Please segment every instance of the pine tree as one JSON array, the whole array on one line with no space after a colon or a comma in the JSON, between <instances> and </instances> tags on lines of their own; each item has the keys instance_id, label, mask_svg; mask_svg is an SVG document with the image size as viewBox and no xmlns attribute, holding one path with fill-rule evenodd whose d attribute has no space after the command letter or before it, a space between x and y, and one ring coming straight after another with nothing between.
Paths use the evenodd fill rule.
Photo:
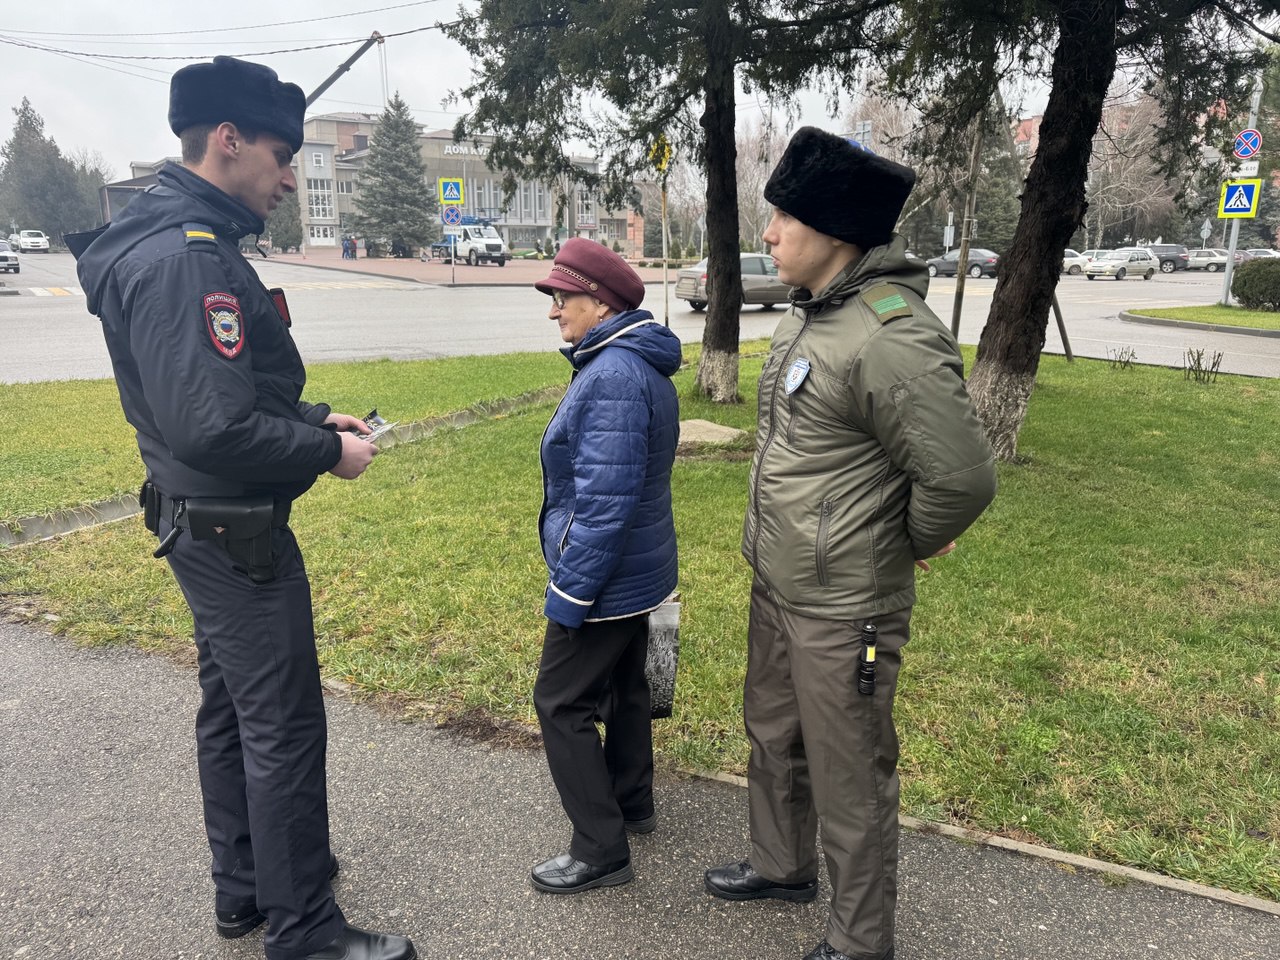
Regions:
<instances>
[{"instance_id":1,"label":"pine tree","mask_svg":"<svg viewBox=\"0 0 1280 960\"><path fill-rule=\"evenodd\" d=\"M284 252L302 246L303 232L301 220L300 202L296 193L288 193L268 218L267 229L272 245Z\"/></svg>"},{"instance_id":2,"label":"pine tree","mask_svg":"<svg viewBox=\"0 0 1280 960\"><path fill-rule=\"evenodd\" d=\"M41 230L56 240L65 233L95 227L98 221L97 203L91 201L83 189L75 167L61 152L56 143L44 135L44 120L34 109L27 98L23 98L21 106L13 109L16 120L11 138L0 149L0 224Z\"/></svg>"},{"instance_id":3,"label":"pine tree","mask_svg":"<svg viewBox=\"0 0 1280 960\"><path fill-rule=\"evenodd\" d=\"M360 212L353 220L354 229L365 238L367 250L390 249L407 255L439 238L438 204L426 177L426 171L420 153L417 124L412 118L407 105L397 92L391 99L379 120L378 130L370 142L369 158L359 180L360 194L354 203Z\"/></svg>"}]
</instances>

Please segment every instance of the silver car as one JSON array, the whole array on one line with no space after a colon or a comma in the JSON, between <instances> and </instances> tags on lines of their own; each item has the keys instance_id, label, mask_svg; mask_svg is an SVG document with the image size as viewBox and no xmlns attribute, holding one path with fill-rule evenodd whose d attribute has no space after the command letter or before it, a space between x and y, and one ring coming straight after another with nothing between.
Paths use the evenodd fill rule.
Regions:
<instances>
[{"instance_id":1,"label":"silver car","mask_svg":"<svg viewBox=\"0 0 1280 960\"><path fill-rule=\"evenodd\" d=\"M776 265L768 255L756 253L742 253L741 258L742 290L740 303L745 304L759 304L768 309L775 305L788 303L791 287L779 279ZM707 258L692 267L679 270L674 297L688 301L691 309L696 312L705 309L709 299Z\"/></svg>"},{"instance_id":2,"label":"silver car","mask_svg":"<svg viewBox=\"0 0 1280 960\"><path fill-rule=\"evenodd\" d=\"M19 259L17 253L13 251L7 242L0 240L0 270L7 272L20 273L20 268Z\"/></svg>"},{"instance_id":3,"label":"silver car","mask_svg":"<svg viewBox=\"0 0 1280 960\"><path fill-rule=\"evenodd\" d=\"M1229 256L1228 251L1224 249L1213 248L1189 249L1188 256L1188 270L1203 269L1210 273L1225 270Z\"/></svg>"},{"instance_id":4,"label":"silver car","mask_svg":"<svg viewBox=\"0 0 1280 960\"><path fill-rule=\"evenodd\" d=\"M1160 261L1146 248L1120 248L1090 262L1085 269L1086 279L1093 280L1100 276L1113 277L1118 280L1122 280L1129 276L1141 276L1143 280L1150 280L1160 268Z\"/></svg>"}]
</instances>

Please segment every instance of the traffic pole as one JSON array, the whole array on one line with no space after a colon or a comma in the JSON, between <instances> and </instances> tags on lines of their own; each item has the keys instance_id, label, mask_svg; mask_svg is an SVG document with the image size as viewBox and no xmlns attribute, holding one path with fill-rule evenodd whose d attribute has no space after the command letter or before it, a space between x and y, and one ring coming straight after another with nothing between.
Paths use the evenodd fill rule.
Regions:
<instances>
[{"instance_id":1,"label":"traffic pole","mask_svg":"<svg viewBox=\"0 0 1280 960\"><path fill-rule=\"evenodd\" d=\"M1232 221L1228 251L1228 256L1224 276L1222 293L1219 301L1220 305L1231 306L1231 281L1233 276L1235 255L1237 249L1240 220L1237 218ZM1261 98L1263 91L1263 71L1259 70L1256 77L1247 127L1251 129L1255 128L1257 124Z\"/></svg>"}]
</instances>

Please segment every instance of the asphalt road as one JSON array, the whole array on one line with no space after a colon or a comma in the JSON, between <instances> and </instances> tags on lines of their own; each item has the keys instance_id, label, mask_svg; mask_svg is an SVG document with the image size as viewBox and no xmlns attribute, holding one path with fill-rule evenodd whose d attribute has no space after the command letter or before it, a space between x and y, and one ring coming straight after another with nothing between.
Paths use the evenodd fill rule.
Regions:
<instances>
[{"instance_id":1,"label":"asphalt road","mask_svg":"<svg viewBox=\"0 0 1280 960\"><path fill-rule=\"evenodd\" d=\"M546 297L527 287L443 287L289 263L252 260L266 283L287 289L298 346L308 363L364 358L417 358L557 349L560 343L553 323L546 318ZM1132 347L1139 362L1181 367L1186 348L1224 352L1222 371L1280 377L1280 339L1139 325L1119 321L1118 312L1132 306L1211 304L1221 295L1221 275L1183 272L1145 282L1063 277L1058 289L1072 346L1077 355L1106 358L1109 352ZM110 377L111 368L97 323L86 311L70 255L24 256L22 274L4 278L22 294L0 298L0 323L6 346L0 358L0 382ZM975 344L987 317L995 280L968 280L961 326L961 341ZM691 312L683 301L670 300L671 327L686 341L701 340L704 315ZM751 306L742 312L742 339L772 334L779 313ZM955 280L938 278L931 283L929 304L949 324ZM662 316L662 287L650 284L646 306ZM1051 320L1046 351L1060 354L1063 348Z\"/></svg>"},{"instance_id":2,"label":"asphalt road","mask_svg":"<svg viewBox=\"0 0 1280 960\"><path fill-rule=\"evenodd\" d=\"M337 697L328 697L332 841L343 866L334 890L351 923L411 934L423 960L681 960L704 957L797 960L822 937L829 889L824 878L817 904L725 903L702 893L702 870L747 852L745 790L721 783L667 774L657 783L658 829L632 843L637 879L628 885L567 898L538 894L526 882L528 867L565 847L570 834L540 751L489 747ZM207 846L202 833L192 728L199 692L194 668L128 649L80 649L29 625L0 624L0 960L141 960L262 957L260 935L226 943L214 935ZM1280 943L1280 917L1138 883L1108 884L1092 873L936 835L903 832L897 960L1272 960Z\"/></svg>"}]
</instances>

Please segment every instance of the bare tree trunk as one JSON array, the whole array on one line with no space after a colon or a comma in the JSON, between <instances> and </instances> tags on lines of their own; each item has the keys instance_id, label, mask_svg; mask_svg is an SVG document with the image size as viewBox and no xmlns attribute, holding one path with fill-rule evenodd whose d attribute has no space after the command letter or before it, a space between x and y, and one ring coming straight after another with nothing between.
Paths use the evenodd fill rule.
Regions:
<instances>
[{"instance_id":1,"label":"bare tree trunk","mask_svg":"<svg viewBox=\"0 0 1280 960\"><path fill-rule=\"evenodd\" d=\"M1124 0L1064 0L1058 4L1059 41L1054 54L1051 91L1040 132L1040 141L1021 197L1021 212L1008 255L1001 260L1000 275L968 385L979 415L998 460L1016 460L1016 445L1045 341L1051 301L1059 276L1063 250L1086 213L1085 186L1093 136L1100 123L1105 96L1115 72L1117 55L1112 42Z\"/></svg>"},{"instance_id":2,"label":"bare tree trunk","mask_svg":"<svg viewBox=\"0 0 1280 960\"><path fill-rule=\"evenodd\" d=\"M707 54L705 82L706 103L700 122L704 129L706 146L705 167L707 176L706 211L709 257L708 272L709 300L695 389L718 403L738 402L739 315L741 307L741 268L740 264L735 129L734 34L727 0L704 0L702 12Z\"/></svg>"}]
</instances>

